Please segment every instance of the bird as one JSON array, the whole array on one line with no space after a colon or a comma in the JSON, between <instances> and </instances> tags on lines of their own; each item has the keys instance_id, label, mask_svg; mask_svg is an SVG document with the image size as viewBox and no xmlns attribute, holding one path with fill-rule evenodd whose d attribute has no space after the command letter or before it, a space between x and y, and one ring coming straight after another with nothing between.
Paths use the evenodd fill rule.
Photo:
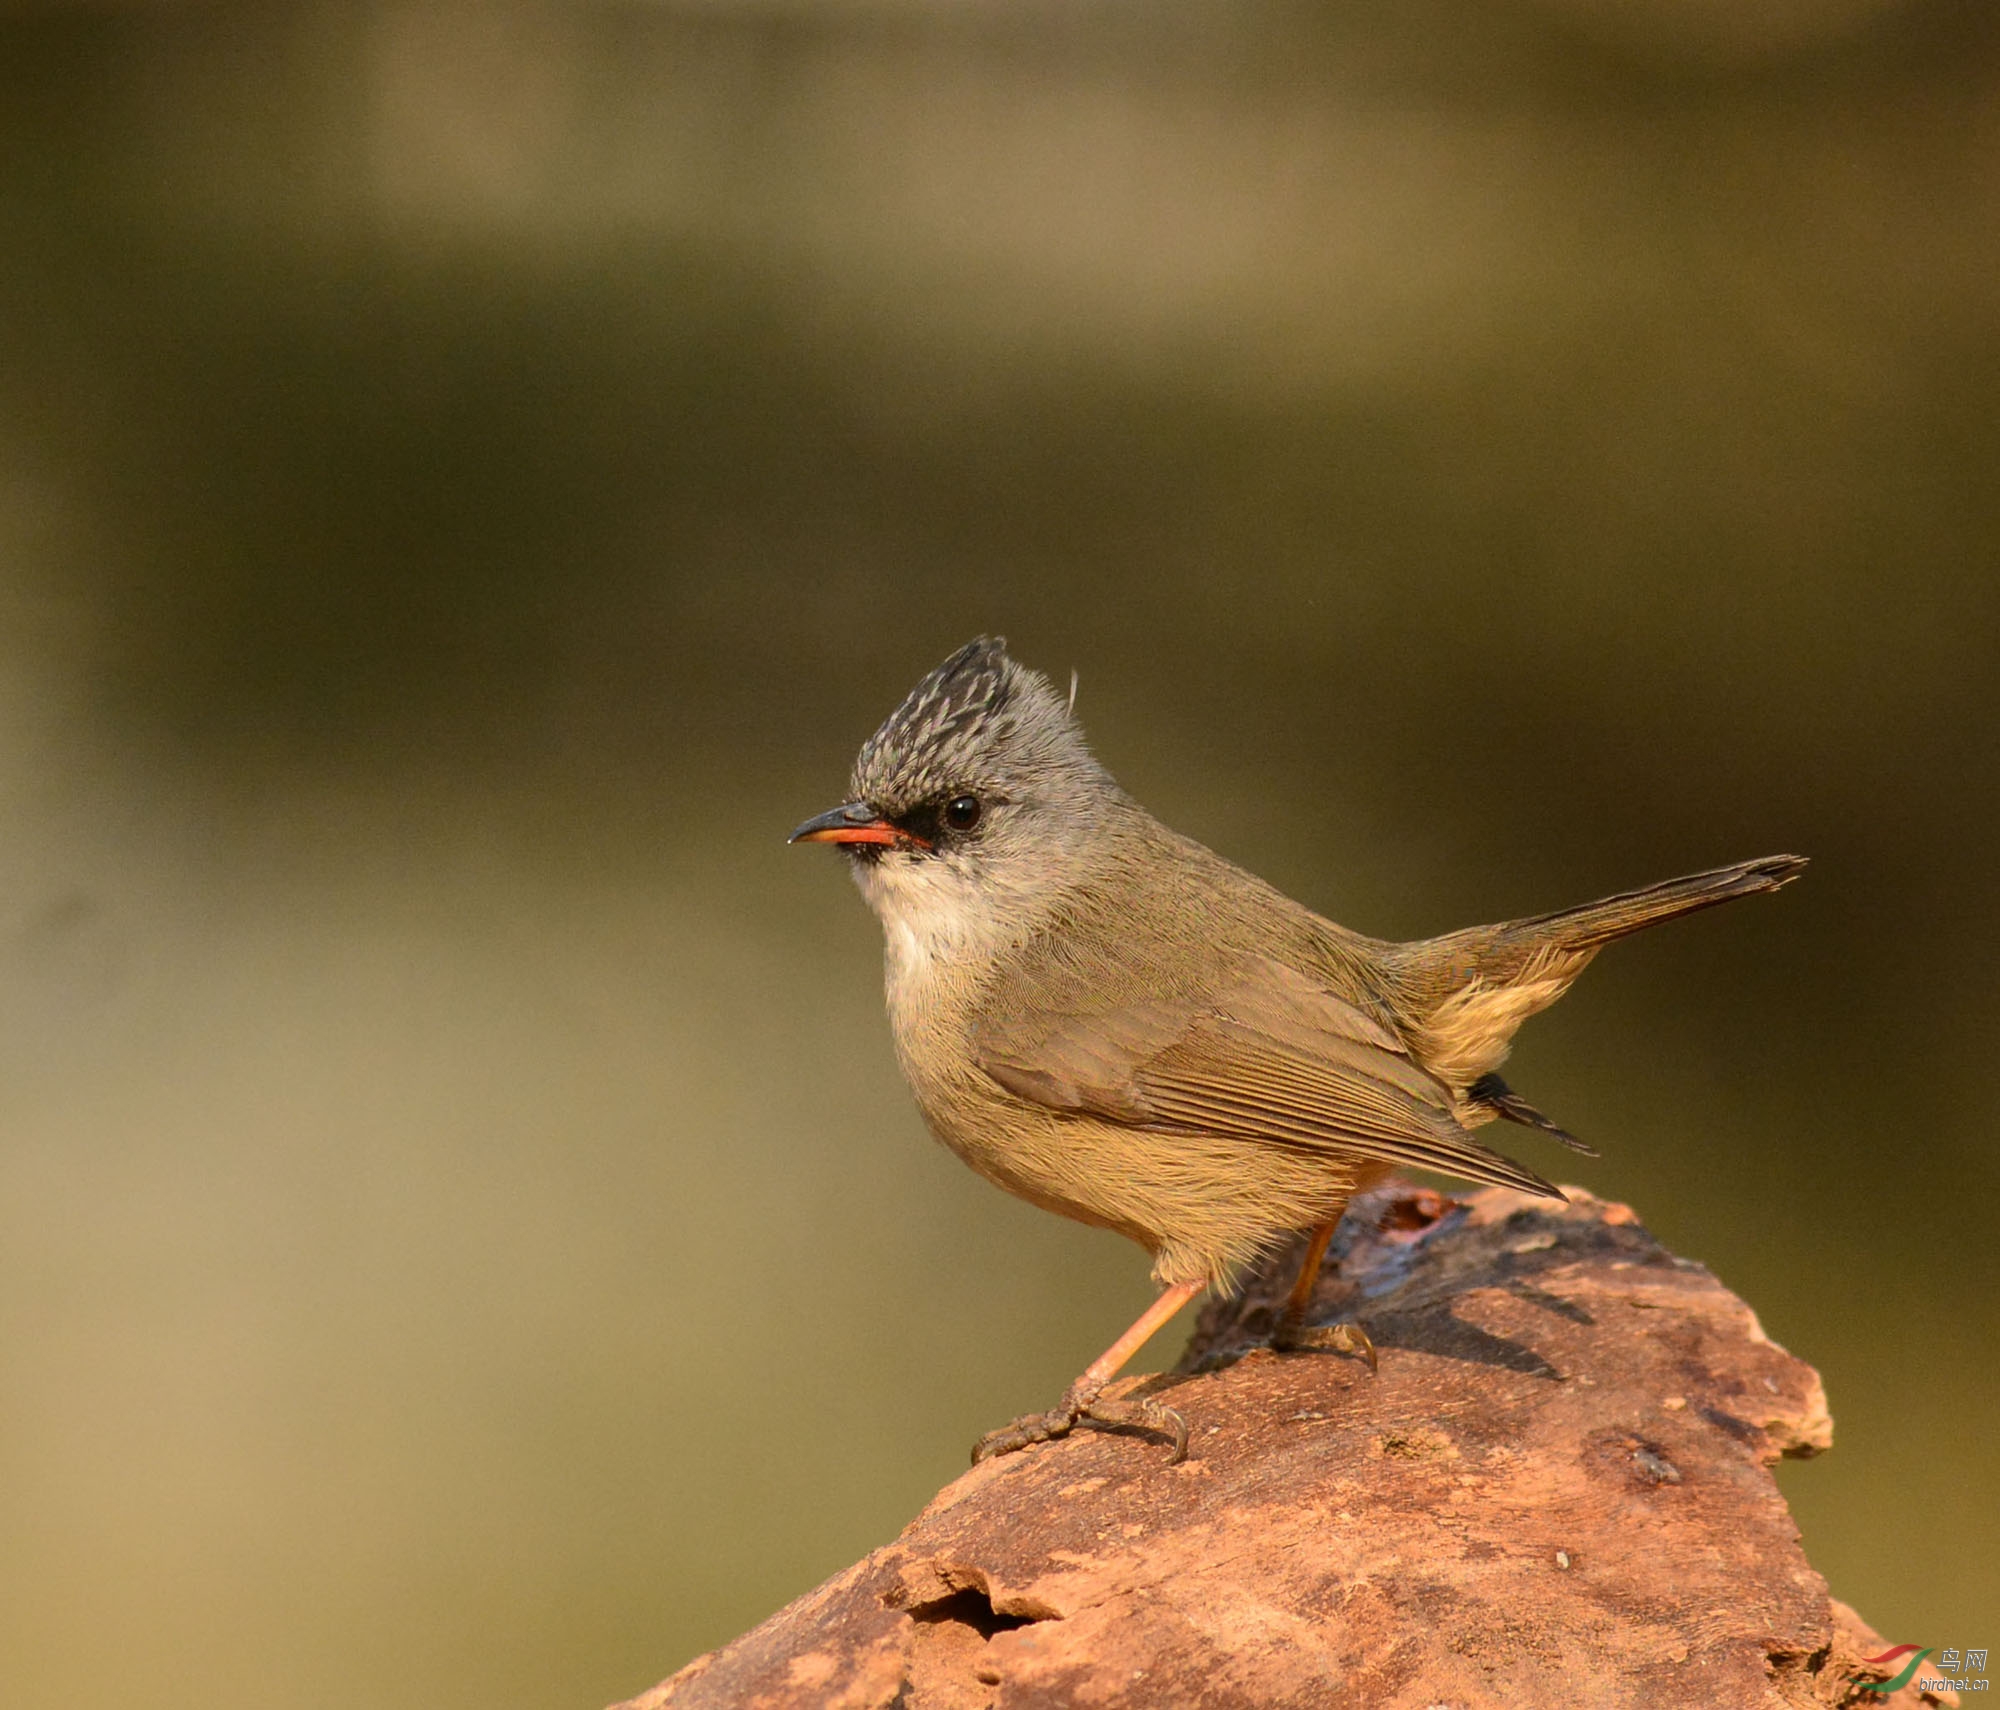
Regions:
<instances>
[{"instance_id":1,"label":"bird","mask_svg":"<svg viewBox=\"0 0 2000 1710\"><path fill-rule=\"evenodd\" d=\"M1151 1255L1156 1300L1049 1408L987 1433L973 1448L974 1463L1068 1434L1082 1423L1157 1433L1186 1455L1186 1421L1155 1399L1108 1396L1109 1381L1184 1304L1304 1232L1306 1253L1272 1338L1280 1349L1326 1348L1376 1360L1363 1326L1307 1324L1317 1273L1348 1200L1404 1165L1561 1199L1550 1181L1478 1140L1472 1131L1499 1118L1589 1151L1499 1077L1517 1027L1558 999L1605 944L1655 923L1790 883L1807 863L1790 853L1745 861L1558 911L1405 943L1373 939L1327 919L1153 816L1119 786L1089 748L1068 695L1008 654L1004 637L979 636L930 671L859 749L845 802L798 825L789 841L836 844L884 931L886 1000L896 1056L930 1131L982 1177L1046 1210L1127 1236Z\"/></svg>"}]
</instances>

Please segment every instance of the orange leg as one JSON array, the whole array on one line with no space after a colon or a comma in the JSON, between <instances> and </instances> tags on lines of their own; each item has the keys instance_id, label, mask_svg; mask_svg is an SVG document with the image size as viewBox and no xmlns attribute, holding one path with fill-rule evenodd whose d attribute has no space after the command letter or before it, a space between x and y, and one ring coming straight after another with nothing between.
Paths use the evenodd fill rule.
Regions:
<instances>
[{"instance_id":1,"label":"orange leg","mask_svg":"<svg viewBox=\"0 0 2000 1710\"><path fill-rule=\"evenodd\" d=\"M1314 1229L1280 1321L1280 1338L1303 1330L1315 1291L1320 1270L1338 1220L1330 1220Z\"/></svg>"},{"instance_id":2,"label":"orange leg","mask_svg":"<svg viewBox=\"0 0 2000 1710\"><path fill-rule=\"evenodd\" d=\"M1315 1228L1273 1337L1273 1346L1282 1351L1330 1350L1358 1354L1366 1360L1372 1373L1377 1367L1377 1353L1365 1330L1358 1324L1346 1322L1328 1326L1308 1327L1308 1318L1324 1256L1337 1224L1337 1218Z\"/></svg>"},{"instance_id":3,"label":"orange leg","mask_svg":"<svg viewBox=\"0 0 2000 1710\"><path fill-rule=\"evenodd\" d=\"M1165 1290L1115 1342L1087 1368L1072 1386L1072 1393L1086 1392L1091 1399L1121 1370L1146 1342L1205 1287L1206 1283L1197 1282L1176 1285Z\"/></svg>"},{"instance_id":4,"label":"orange leg","mask_svg":"<svg viewBox=\"0 0 2000 1710\"><path fill-rule=\"evenodd\" d=\"M1058 1407L1046 1413L1027 1415L983 1437L973 1450L974 1463L1036 1443L1067 1435L1079 1420L1089 1418L1105 1424L1134 1426L1158 1431L1172 1438L1174 1449L1170 1464L1186 1457L1187 1426L1177 1413L1150 1399L1103 1400L1100 1393L1109 1382L1160 1328L1207 1285L1202 1281L1175 1285L1163 1291L1129 1328L1070 1385Z\"/></svg>"}]
</instances>

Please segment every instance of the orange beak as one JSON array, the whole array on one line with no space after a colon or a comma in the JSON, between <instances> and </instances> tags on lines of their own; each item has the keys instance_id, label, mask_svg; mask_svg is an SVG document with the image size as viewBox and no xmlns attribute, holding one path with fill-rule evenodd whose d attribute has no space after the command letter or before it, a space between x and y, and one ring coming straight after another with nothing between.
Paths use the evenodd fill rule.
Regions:
<instances>
[{"instance_id":1,"label":"orange beak","mask_svg":"<svg viewBox=\"0 0 2000 1710\"><path fill-rule=\"evenodd\" d=\"M842 844L870 844L929 848L928 842L882 818L871 805L863 801L850 801L804 822L789 835L788 842L815 841Z\"/></svg>"}]
</instances>

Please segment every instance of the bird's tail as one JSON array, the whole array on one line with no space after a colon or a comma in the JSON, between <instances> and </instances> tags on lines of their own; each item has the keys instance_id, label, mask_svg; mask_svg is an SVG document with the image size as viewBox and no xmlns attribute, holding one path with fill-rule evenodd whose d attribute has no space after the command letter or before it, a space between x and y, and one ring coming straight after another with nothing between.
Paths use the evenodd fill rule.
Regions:
<instances>
[{"instance_id":1,"label":"bird's tail","mask_svg":"<svg viewBox=\"0 0 2000 1710\"><path fill-rule=\"evenodd\" d=\"M1586 952L1651 925L1747 895L1776 890L1799 876L1807 865L1807 858L1787 854L1755 859L1706 872L1670 880L1580 906L1515 921L1493 929L1499 945L1509 950Z\"/></svg>"},{"instance_id":2,"label":"bird's tail","mask_svg":"<svg viewBox=\"0 0 2000 1710\"><path fill-rule=\"evenodd\" d=\"M1775 890L1799 875L1807 863L1802 857L1781 854L1680 878L1584 905L1396 947L1400 1006L1407 1019L1405 1031L1423 1066L1449 1086L1471 1088L1505 1061L1510 1039L1522 1022L1558 999L1603 944L1656 923L1754 893ZM1519 1120L1503 1099L1475 1099L1500 1115ZM1499 1082L1500 1094L1514 1096Z\"/></svg>"}]
</instances>

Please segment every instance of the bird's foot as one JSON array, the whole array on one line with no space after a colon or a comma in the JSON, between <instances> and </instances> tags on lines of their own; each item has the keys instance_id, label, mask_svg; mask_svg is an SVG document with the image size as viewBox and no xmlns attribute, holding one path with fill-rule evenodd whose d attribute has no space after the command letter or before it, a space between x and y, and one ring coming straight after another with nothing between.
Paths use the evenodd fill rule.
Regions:
<instances>
[{"instance_id":1,"label":"bird's foot","mask_svg":"<svg viewBox=\"0 0 2000 1710\"><path fill-rule=\"evenodd\" d=\"M1372 1374L1378 1370L1378 1357L1373 1342L1359 1323L1345 1322L1321 1326L1308 1326L1287 1316L1280 1324L1272 1340L1272 1347L1281 1352L1330 1351L1357 1355L1365 1360Z\"/></svg>"},{"instance_id":2,"label":"bird's foot","mask_svg":"<svg viewBox=\"0 0 2000 1710\"><path fill-rule=\"evenodd\" d=\"M1111 1428L1149 1431L1167 1438L1172 1446L1168 1465L1177 1465L1187 1457L1188 1428L1184 1419L1177 1411L1150 1397L1099 1398L1085 1410L1083 1417Z\"/></svg>"},{"instance_id":3,"label":"bird's foot","mask_svg":"<svg viewBox=\"0 0 2000 1710\"><path fill-rule=\"evenodd\" d=\"M1179 1464L1187 1454L1188 1429L1180 1414L1152 1398L1080 1395L1073 1391L1054 1409L1044 1413L1026 1415L980 1438L972 1453L973 1465L1032 1445L1066 1436L1081 1422L1086 1420L1109 1427L1153 1431L1169 1439L1173 1446L1168 1465Z\"/></svg>"},{"instance_id":4,"label":"bird's foot","mask_svg":"<svg viewBox=\"0 0 2000 1710\"><path fill-rule=\"evenodd\" d=\"M974 1445L971 1456L972 1464L977 1465L986 1460L1039 1443L1068 1435L1081 1415L1081 1411L1064 1406L1043 1413L1023 1415L1005 1426L985 1434Z\"/></svg>"}]
</instances>

